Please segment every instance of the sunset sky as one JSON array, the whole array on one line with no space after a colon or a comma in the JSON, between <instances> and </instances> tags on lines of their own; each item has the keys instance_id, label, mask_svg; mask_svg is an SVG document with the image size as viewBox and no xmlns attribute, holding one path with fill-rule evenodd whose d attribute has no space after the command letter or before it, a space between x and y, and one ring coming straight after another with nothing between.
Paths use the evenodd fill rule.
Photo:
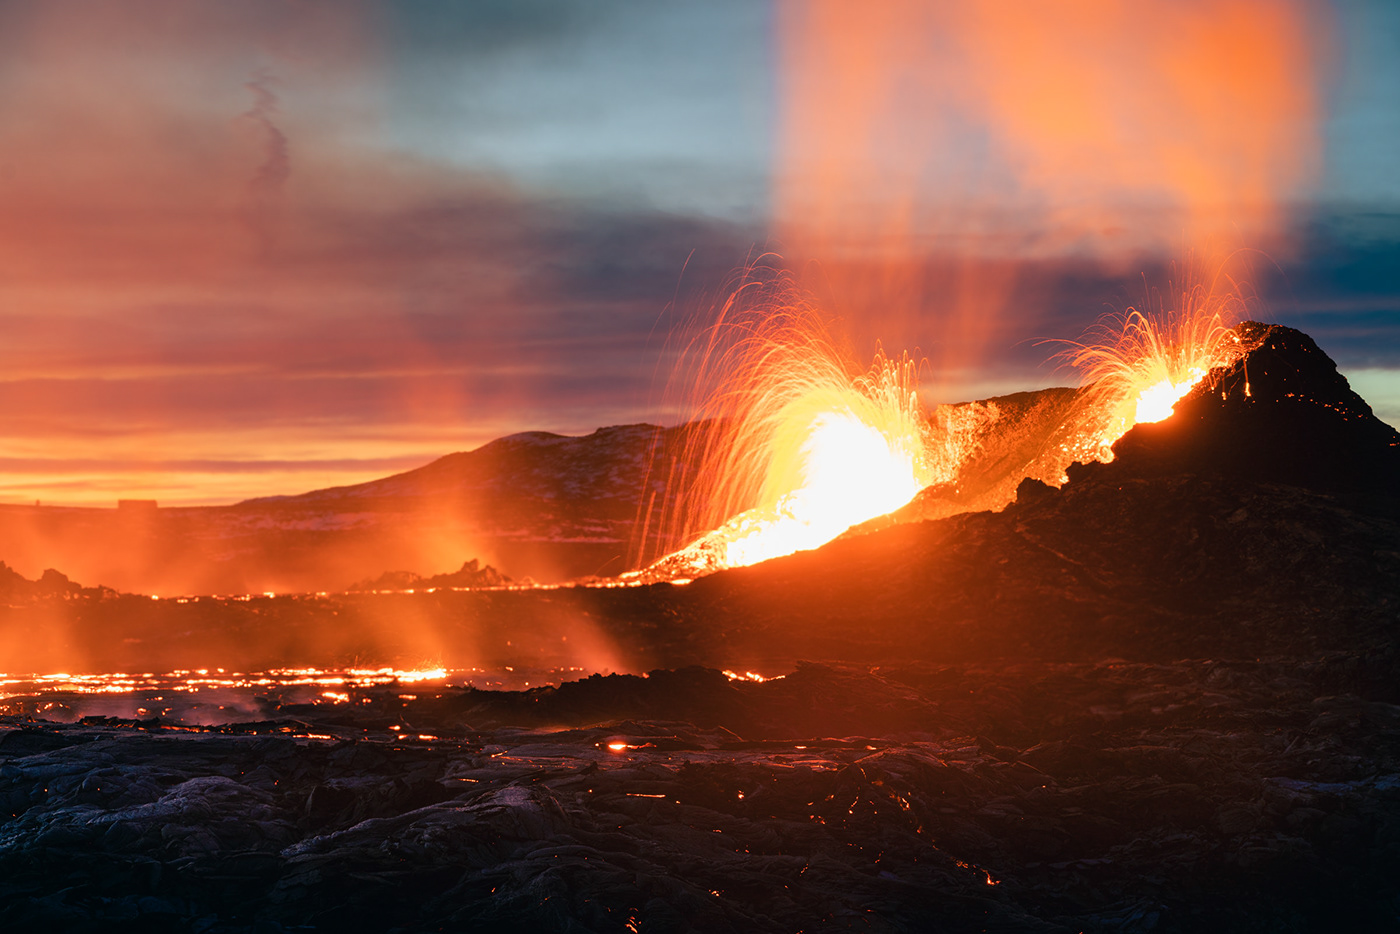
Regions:
<instances>
[{"instance_id":1,"label":"sunset sky","mask_svg":"<svg viewBox=\"0 0 1400 934\"><path fill-rule=\"evenodd\" d=\"M670 348L723 297L746 260L774 249L828 291L857 355L881 341L929 355L928 402L1069 382L1040 339L1077 337L1106 310L1136 303L1190 253L1198 262L1227 240L1230 271L1250 265L1263 317L1309 331L1385 419L1400 422L1400 5L1384 0L1289 5L1281 0L1080 0L1067 4L969 2L969 15L932 15L910 0L891 0L889 17L851 32L827 2L589 0L363 3L300 0L0 1L0 502L111 506L118 497L153 497L165 505L215 503L375 479L522 429L584 433L602 425L681 418L666 389ZM860 289L898 265L900 287L881 295Z\"/></svg>"}]
</instances>

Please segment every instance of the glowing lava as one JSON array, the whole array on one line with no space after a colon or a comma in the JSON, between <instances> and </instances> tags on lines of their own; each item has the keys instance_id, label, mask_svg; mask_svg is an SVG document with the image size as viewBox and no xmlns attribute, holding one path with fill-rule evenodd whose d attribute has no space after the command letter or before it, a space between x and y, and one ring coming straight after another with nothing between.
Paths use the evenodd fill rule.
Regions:
<instances>
[{"instance_id":1,"label":"glowing lava","mask_svg":"<svg viewBox=\"0 0 1400 934\"><path fill-rule=\"evenodd\" d=\"M713 533L719 562L727 567L743 566L814 547L831 540L851 526L901 507L922 489L917 451L907 451L907 447L850 412L822 412L805 429L806 438L797 445L799 486L780 496L770 507L747 512Z\"/></svg>"},{"instance_id":2,"label":"glowing lava","mask_svg":"<svg viewBox=\"0 0 1400 934\"><path fill-rule=\"evenodd\" d=\"M666 577L691 576L725 568L745 566L825 544L856 524L900 508L933 480L926 455L926 419L908 381L913 369L907 362L896 363L879 358L869 374L856 380L833 381L793 397L768 424L772 432L759 443L767 458L759 505L743 511L653 567Z\"/></svg>"},{"instance_id":3,"label":"glowing lava","mask_svg":"<svg viewBox=\"0 0 1400 934\"><path fill-rule=\"evenodd\" d=\"M1111 445L1136 424L1158 422L1171 416L1175 405L1215 368L1229 363L1244 350L1231 326L1240 318L1245 300L1236 292L1221 296L1200 286L1183 292L1176 310L1146 314L1130 308L1124 316L1099 326L1099 341L1075 345L1066 356L1070 363L1084 372L1092 409L1098 414L1098 460L1112 460Z\"/></svg>"},{"instance_id":4,"label":"glowing lava","mask_svg":"<svg viewBox=\"0 0 1400 934\"><path fill-rule=\"evenodd\" d=\"M852 526L900 508L935 479L929 455L928 422L916 392L917 367L908 357L892 360L880 354L863 375L847 365L813 310L782 292L782 299L745 314L727 313L716 330L707 333L698 370L702 414L711 416L697 452L698 473L687 481L686 512L681 515L679 540L691 543L637 574L648 579L690 578L725 568L743 566L820 546ZM705 386L721 387L706 394Z\"/></svg>"},{"instance_id":5,"label":"glowing lava","mask_svg":"<svg viewBox=\"0 0 1400 934\"><path fill-rule=\"evenodd\" d=\"M1168 377L1140 391L1136 399L1133 423L1149 423L1161 421L1173 414L1175 403L1185 396L1206 374L1207 370L1199 367L1192 367L1181 382L1174 382Z\"/></svg>"}]
</instances>

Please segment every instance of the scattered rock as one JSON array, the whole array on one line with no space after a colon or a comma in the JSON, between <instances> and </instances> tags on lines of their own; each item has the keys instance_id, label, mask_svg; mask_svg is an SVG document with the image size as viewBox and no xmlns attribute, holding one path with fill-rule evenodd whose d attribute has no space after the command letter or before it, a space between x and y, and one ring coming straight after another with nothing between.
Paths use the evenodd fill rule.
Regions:
<instances>
[{"instance_id":1,"label":"scattered rock","mask_svg":"<svg viewBox=\"0 0 1400 934\"><path fill-rule=\"evenodd\" d=\"M458 571L425 577L409 571L388 571L374 579L356 582L346 589L350 592L397 591L442 588L466 588L497 587L511 583L511 579L489 565L479 566L478 559L469 559Z\"/></svg>"}]
</instances>

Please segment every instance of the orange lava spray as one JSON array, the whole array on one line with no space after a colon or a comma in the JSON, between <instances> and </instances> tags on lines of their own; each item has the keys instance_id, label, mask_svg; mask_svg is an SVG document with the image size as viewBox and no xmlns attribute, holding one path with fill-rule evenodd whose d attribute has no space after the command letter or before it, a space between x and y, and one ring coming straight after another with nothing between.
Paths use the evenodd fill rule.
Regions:
<instances>
[{"instance_id":1,"label":"orange lava spray","mask_svg":"<svg viewBox=\"0 0 1400 934\"><path fill-rule=\"evenodd\" d=\"M1198 283L1181 288L1170 305L1157 295L1141 311L1133 307L1099 321L1086 342L1074 342L1062 357L1082 373L1100 449L1097 460L1112 460L1111 445L1136 424L1160 421L1172 415L1174 405L1215 368L1229 363L1244 350L1232 328L1247 317L1248 301L1241 285L1232 281L1228 289Z\"/></svg>"},{"instance_id":2,"label":"orange lava spray","mask_svg":"<svg viewBox=\"0 0 1400 934\"><path fill-rule=\"evenodd\" d=\"M916 391L918 365L906 355L894 360L881 354L862 372L833 339L824 319L792 286L787 274L751 267L748 280L725 303L716 322L690 346L691 393L701 426L683 462L696 465L691 476L679 478L683 492L670 524L672 543L691 543L652 566L652 574L669 580L756 562L821 545L858 523L899 508L936 478L928 443L929 424Z\"/></svg>"}]
</instances>

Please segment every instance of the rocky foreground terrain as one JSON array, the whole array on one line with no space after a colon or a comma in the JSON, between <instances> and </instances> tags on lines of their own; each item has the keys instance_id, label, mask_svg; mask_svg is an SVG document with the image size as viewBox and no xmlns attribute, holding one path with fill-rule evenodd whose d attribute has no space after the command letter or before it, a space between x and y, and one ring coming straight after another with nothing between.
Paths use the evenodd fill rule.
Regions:
<instances>
[{"instance_id":1,"label":"rocky foreground terrain","mask_svg":"<svg viewBox=\"0 0 1400 934\"><path fill-rule=\"evenodd\" d=\"M1400 928L1400 514L1400 436L1376 420L1306 336L1277 328L1256 334L1258 349L1181 402L1173 419L1125 435L1113 463L1073 469L1063 490L1027 480L1006 510L896 526L686 585L188 602L99 595L10 608L5 634L54 632L56 649L87 648L94 665L143 657L170 668L231 656L246 667L344 662L362 652L493 665L577 663L585 654L646 675L610 675L517 692L417 685L369 687L328 703L261 701L256 719L194 726L177 718L87 716L76 698L57 721L35 718L41 698L12 699L0 741L0 922L6 930L1001 931L1391 931Z\"/></svg>"},{"instance_id":2,"label":"rocky foreground terrain","mask_svg":"<svg viewBox=\"0 0 1400 934\"><path fill-rule=\"evenodd\" d=\"M1377 699L1363 660L1342 653L1299 665L1291 660L973 664L874 671L806 664L782 680L745 684L704 669L594 679L521 695L453 692L405 703L383 690L312 740L278 733L307 730L305 718L194 732L109 720L9 732L0 742L0 788L8 818L0 830L0 920L7 930L724 931L1393 931L1400 901L1400 706ZM410 733L386 735L386 714Z\"/></svg>"}]
</instances>

